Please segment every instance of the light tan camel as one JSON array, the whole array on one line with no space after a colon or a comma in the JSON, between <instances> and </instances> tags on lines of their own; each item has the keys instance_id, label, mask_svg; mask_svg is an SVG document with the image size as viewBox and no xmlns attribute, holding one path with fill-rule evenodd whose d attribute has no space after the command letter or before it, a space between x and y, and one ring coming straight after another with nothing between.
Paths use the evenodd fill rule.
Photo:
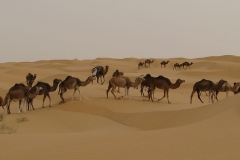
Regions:
<instances>
[{"instance_id":1,"label":"light tan camel","mask_svg":"<svg viewBox=\"0 0 240 160\"><path fill-rule=\"evenodd\" d=\"M51 86L47 83L43 82L39 82L34 86L37 86L43 88L39 91L38 95L44 95L43 98L42 108L44 108L44 106L45 98L48 97L49 101L49 107L51 107L51 98L49 93L52 92L53 92L57 89L58 85L62 80L60 79L54 79L53 81L53 85ZM28 101L28 107L29 105L30 104L34 110L33 104L33 100L35 97L31 98L29 98ZM29 92L34 92L34 88L33 88L29 90L31 91Z\"/></svg>"},{"instance_id":2,"label":"light tan camel","mask_svg":"<svg viewBox=\"0 0 240 160\"><path fill-rule=\"evenodd\" d=\"M37 87L36 91L34 92L36 93L30 93L29 90L23 87L15 86L17 87L12 87L8 92L6 95L5 99L7 100L7 114L11 114L10 109L10 104L12 100L16 101L20 101L21 99L21 104L18 112L19 114L22 110L22 106L25 106L25 114L27 109L26 105L27 99L30 98L34 97L39 93L40 89L42 89L41 87Z\"/></svg>"},{"instance_id":3,"label":"light tan camel","mask_svg":"<svg viewBox=\"0 0 240 160\"><path fill-rule=\"evenodd\" d=\"M146 60L145 61L145 67L146 69L146 64L148 64L148 66L151 66L149 65L155 61L153 59L152 61L148 59Z\"/></svg>"},{"instance_id":4,"label":"light tan camel","mask_svg":"<svg viewBox=\"0 0 240 160\"><path fill-rule=\"evenodd\" d=\"M142 68L144 64L144 62L139 62L138 65L138 69L139 71L141 67Z\"/></svg>"},{"instance_id":5,"label":"light tan camel","mask_svg":"<svg viewBox=\"0 0 240 160\"><path fill-rule=\"evenodd\" d=\"M217 101L218 101L218 100L217 96L219 92L226 92L226 97L229 97L228 92L230 91L234 93L235 95L236 93L240 87L240 83L238 82L239 83L234 83L234 84L233 88L226 80L225 83L223 83L222 87L217 90L216 91L216 96L215 97ZM215 84L216 86L219 82Z\"/></svg>"},{"instance_id":6,"label":"light tan camel","mask_svg":"<svg viewBox=\"0 0 240 160\"><path fill-rule=\"evenodd\" d=\"M170 61L163 61L159 64L161 64L161 69L163 65L164 69L166 66L169 62Z\"/></svg>"},{"instance_id":7,"label":"light tan camel","mask_svg":"<svg viewBox=\"0 0 240 160\"><path fill-rule=\"evenodd\" d=\"M185 80L177 79L175 83L176 84L172 84L170 80L167 78L163 76L159 76L157 77L152 79L150 82L149 99L150 101L150 97L153 102L153 94L152 94L156 88L162 89L164 90L164 94L162 98L158 99L158 101L162 100L166 95L167 97L168 102L170 105L169 97L168 92L169 94L169 89L174 89L179 88L182 83L186 81Z\"/></svg>"},{"instance_id":8,"label":"light tan camel","mask_svg":"<svg viewBox=\"0 0 240 160\"><path fill-rule=\"evenodd\" d=\"M79 92L79 98L81 101L81 93L79 89L80 86L85 86L87 85L94 80L95 80L95 76L90 76L84 81L82 81L78 78L70 76L67 76L66 79L61 82L59 86L59 90L58 94L60 95L60 99L61 98L63 103L65 103L65 99L64 101L63 95L67 90L68 89L74 89L74 91L72 97L72 101L73 101L76 90Z\"/></svg>"},{"instance_id":9,"label":"light tan camel","mask_svg":"<svg viewBox=\"0 0 240 160\"><path fill-rule=\"evenodd\" d=\"M26 81L29 86L29 84L33 84L33 83L36 78L36 74L32 75L34 74L28 73L26 77Z\"/></svg>"},{"instance_id":10,"label":"light tan camel","mask_svg":"<svg viewBox=\"0 0 240 160\"><path fill-rule=\"evenodd\" d=\"M132 87L138 86L144 79L144 75L142 75L138 77L135 82L132 82L129 78L124 76L120 77L113 77L109 80L109 84L108 88L106 92L107 94L107 99L108 97L108 93L111 88L112 88L111 92L114 96L116 100L117 99L114 93L114 89L115 91L116 87L120 87L125 89L125 96L127 96L129 100L130 99L129 94L129 88Z\"/></svg>"},{"instance_id":11,"label":"light tan camel","mask_svg":"<svg viewBox=\"0 0 240 160\"><path fill-rule=\"evenodd\" d=\"M99 78L100 76L101 84L102 85L103 85L105 81L105 76L107 73L109 69L109 66L107 65L106 64L105 68L101 66L96 66L99 67L97 72L96 75L97 79L97 83L99 83ZM94 67L92 70L92 74L94 69ZM103 77L103 82L102 80ZM93 81L92 82L93 84Z\"/></svg>"},{"instance_id":12,"label":"light tan camel","mask_svg":"<svg viewBox=\"0 0 240 160\"><path fill-rule=\"evenodd\" d=\"M123 72L119 72L119 70L117 70L113 73L112 77L116 77L123 76L125 74ZM120 88L118 86L118 91L116 92L120 93Z\"/></svg>"},{"instance_id":13,"label":"light tan camel","mask_svg":"<svg viewBox=\"0 0 240 160\"><path fill-rule=\"evenodd\" d=\"M202 102L200 95L201 96L200 92L203 91L201 92L209 91L209 104L210 102L210 97L212 100L212 104L214 101L213 96L216 96L214 92L215 91L221 88L222 86L226 81L222 80L221 79L217 85L212 82L212 81L204 79L202 79L202 80L195 83L193 87L193 90L190 97L190 103L192 103L192 98L195 92L197 92L198 96L198 98L203 104L203 100Z\"/></svg>"}]
</instances>

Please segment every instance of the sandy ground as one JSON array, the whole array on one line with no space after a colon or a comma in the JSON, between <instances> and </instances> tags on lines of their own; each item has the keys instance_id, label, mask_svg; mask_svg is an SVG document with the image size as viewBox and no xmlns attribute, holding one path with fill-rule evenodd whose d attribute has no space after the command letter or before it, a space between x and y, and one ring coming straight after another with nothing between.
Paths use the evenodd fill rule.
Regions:
<instances>
[{"instance_id":1,"label":"sandy ground","mask_svg":"<svg viewBox=\"0 0 240 160\"><path fill-rule=\"evenodd\" d=\"M97 65L109 65L109 70L106 76L106 81L103 86L95 83L80 88L82 95L82 100L78 100L78 93L76 93L73 103L71 99L74 90L69 90L63 95L67 102L62 104L58 93L58 89L50 94L52 101L52 107L48 107L48 99L46 99L45 108L42 108L42 100L43 96L39 96L34 99L34 106L36 110L31 110L26 113L18 113L18 102L11 102L11 115L6 115L0 123L12 128L16 132L12 134L0 134L0 159L22 159L26 160L39 159L53 159L115 160L122 159L136 160L182 159L187 160L215 160L240 159L240 116L239 101L240 95L235 95L230 91L228 99L224 92L219 93L219 102L209 103L206 94L202 94L203 104L199 101L196 93L193 98L193 104L190 104L190 97L194 83L204 78L216 82L222 79L226 80L232 85L240 80L240 57L232 56L221 56L195 59L172 58L165 68L161 68L160 63L163 59L155 59L151 66L137 70L137 64L144 59L131 58L121 59L100 58L93 60L59 60L15 63L11 62L0 64L0 95L4 98L9 88L16 83L25 83L25 77L29 72L38 74L34 84L39 81L48 82L51 86L55 77L63 80L69 75L77 77L82 80L86 80L92 68ZM168 104L166 98L158 102L150 102L147 98L141 97L139 89L130 88L130 101L126 98L116 101L110 92L109 99L105 98L109 80L116 69L121 71L133 81L139 75L149 73L153 76L162 75L170 79L173 84L178 78L186 80L178 89L170 89L169 98L172 104ZM190 70L172 70L175 62L181 63L185 61L194 62ZM161 98L163 94L163 90L157 89L154 97ZM16 122L20 118L25 118L29 121L21 122ZM121 89L121 93L116 93L117 96L124 95L124 89ZM4 114L4 110L0 107L0 114Z\"/></svg>"}]
</instances>

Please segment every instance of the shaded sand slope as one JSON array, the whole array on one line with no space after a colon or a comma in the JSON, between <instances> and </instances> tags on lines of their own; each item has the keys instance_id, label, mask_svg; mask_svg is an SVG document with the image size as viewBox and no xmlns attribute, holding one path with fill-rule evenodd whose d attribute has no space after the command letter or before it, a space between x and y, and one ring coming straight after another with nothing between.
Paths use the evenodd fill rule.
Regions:
<instances>
[{"instance_id":1,"label":"shaded sand slope","mask_svg":"<svg viewBox=\"0 0 240 160\"><path fill-rule=\"evenodd\" d=\"M114 159L118 160L127 159L152 160L166 159L177 160L181 159L198 160L240 159L240 118L239 101L240 95L233 95L232 91L227 99L225 93L219 93L219 101L212 104L208 103L208 97L203 92L201 97L204 103L199 102L196 93L193 98L193 104L190 104L190 97L194 83L204 78L216 82L223 78L231 84L235 82L240 82L240 58L235 56L222 56L194 59L172 58L166 68L161 68L160 63L163 59L154 59L154 63L149 67L138 70L137 63L145 59L130 58L122 59L100 58L93 60L59 60L0 64L0 96L4 97L10 87L17 83L25 83L25 76L29 72L38 74L35 83L41 81L52 84L54 78L64 79L69 75L77 77L84 81L90 74L92 68L97 65L110 65L106 78L106 82L102 86L95 82L84 87L80 87L82 100L78 100L77 92L73 102L70 101L74 90L69 90L63 95L67 103L62 104L58 93L58 89L50 94L52 101L52 107L48 107L49 101L46 97L45 108L41 108L43 96L39 96L34 99L34 105L35 109L24 113L17 114L18 108L18 102L11 102L11 115L5 115L0 124L4 124L15 129L15 134L0 134L1 148L0 146L1 159L52 159L86 159L99 160ZM148 101L148 99L140 96L139 89L129 88L130 101L126 97L116 101L109 92L109 99L105 98L109 80L116 69L122 70L133 82L137 75L150 73L153 77L161 75L169 78L173 84L178 78L186 80L178 89L170 89L169 98L172 104L168 104L166 98L156 103L157 99L163 97L163 90L156 89L154 102ZM173 70L174 63L181 63L185 61L194 62L190 70ZM15 120L25 118L29 121L19 123ZM124 95L124 89L121 89L121 93L115 93L119 97ZM5 113L0 107L0 114Z\"/></svg>"}]
</instances>

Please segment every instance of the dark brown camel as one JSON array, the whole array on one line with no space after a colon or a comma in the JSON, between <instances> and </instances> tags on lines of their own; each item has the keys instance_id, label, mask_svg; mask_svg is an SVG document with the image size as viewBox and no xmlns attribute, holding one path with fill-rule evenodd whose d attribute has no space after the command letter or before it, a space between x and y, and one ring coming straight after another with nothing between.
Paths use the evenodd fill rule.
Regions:
<instances>
[{"instance_id":1,"label":"dark brown camel","mask_svg":"<svg viewBox=\"0 0 240 160\"><path fill-rule=\"evenodd\" d=\"M146 60L145 61L145 67L146 69L146 64L148 64L148 66L151 66L149 65L155 61L153 59L152 61L148 59Z\"/></svg>"},{"instance_id":2,"label":"dark brown camel","mask_svg":"<svg viewBox=\"0 0 240 160\"><path fill-rule=\"evenodd\" d=\"M34 74L28 73L26 77L26 81L29 86L30 82L32 85L33 83L36 78L36 74L32 75Z\"/></svg>"},{"instance_id":3,"label":"dark brown camel","mask_svg":"<svg viewBox=\"0 0 240 160\"><path fill-rule=\"evenodd\" d=\"M240 87L238 90L233 93L236 94L240 92ZM234 86L240 83L240 82L234 82Z\"/></svg>"},{"instance_id":4,"label":"dark brown camel","mask_svg":"<svg viewBox=\"0 0 240 160\"><path fill-rule=\"evenodd\" d=\"M34 93L30 93L29 90L23 87L19 86L14 86L16 87L11 87L11 88L6 95L5 99L7 100L7 114L11 114L10 109L10 104L12 100L17 101L21 101L21 104L19 110L18 114L19 113L20 113L22 109L22 106L25 106L25 114L27 109L27 107L26 106L28 97L29 98L31 98L36 96L39 92L41 88L42 87L37 87L36 91Z\"/></svg>"},{"instance_id":5,"label":"dark brown camel","mask_svg":"<svg viewBox=\"0 0 240 160\"><path fill-rule=\"evenodd\" d=\"M81 101L81 93L79 89L80 86L85 86L87 85L95 79L95 76L90 76L84 81L82 81L78 78L70 76L67 76L66 79L61 82L59 86L59 90L58 94L60 95L60 99L61 98L63 103L65 103L65 101L63 97L63 95L67 90L68 89L74 89L74 91L72 97L72 101L73 101L76 90L79 92L79 98Z\"/></svg>"},{"instance_id":6,"label":"dark brown camel","mask_svg":"<svg viewBox=\"0 0 240 160\"><path fill-rule=\"evenodd\" d=\"M144 64L144 62L139 62L138 65L138 69L139 71L141 67L142 68Z\"/></svg>"},{"instance_id":7,"label":"dark brown camel","mask_svg":"<svg viewBox=\"0 0 240 160\"><path fill-rule=\"evenodd\" d=\"M121 76L116 77L112 77L109 81L109 85L107 91L106 90L107 96L108 99L108 94L110 89L112 88L111 92L114 96L116 100L117 99L114 93L114 91L116 87L120 87L125 88L125 96L127 96L129 100L130 99L129 94L129 88L131 87L135 87L139 85L144 79L144 75L142 75L138 77L135 82L133 82L127 77L122 76L120 77Z\"/></svg>"},{"instance_id":8,"label":"dark brown camel","mask_svg":"<svg viewBox=\"0 0 240 160\"><path fill-rule=\"evenodd\" d=\"M40 90L38 95L44 95L43 97L43 101L42 108L44 108L44 106L45 98L48 97L49 99L49 107L51 107L51 98L49 94L50 92L54 92L57 89L58 85L62 80L60 79L54 79L53 81L53 85L51 86L47 83L43 82L39 82L34 86L42 87L42 89ZM31 104L31 105L34 110L33 104L33 100L35 97L31 98L29 98L28 101L28 105ZM30 89L30 92L33 92L34 91L34 87L33 89Z\"/></svg>"},{"instance_id":9,"label":"dark brown camel","mask_svg":"<svg viewBox=\"0 0 240 160\"><path fill-rule=\"evenodd\" d=\"M182 64L176 63L175 63L173 67L173 71L175 69L176 70L180 70L182 66Z\"/></svg>"},{"instance_id":10,"label":"dark brown camel","mask_svg":"<svg viewBox=\"0 0 240 160\"><path fill-rule=\"evenodd\" d=\"M148 88L148 92L150 91L149 87L150 89L150 84L151 80L155 78L156 77L153 77L149 74L148 74L143 78L146 80L142 81L141 85L141 89L140 90L141 96L145 96L143 91L145 86L146 87ZM153 98L156 98L154 96L154 92L151 94L153 94Z\"/></svg>"},{"instance_id":11,"label":"dark brown camel","mask_svg":"<svg viewBox=\"0 0 240 160\"><path fill-rule=\"evenodd\" d=\"M169 62L170 61L163 61L159 64L161 64L161 69L163 65L164 69L166 66Z\"/></svg>"},{"instance_id":12,"label":"dark brown camel","mask_svg":"<svg viewBox=\"0 0 240 160\"><path fill-rule=\"evenodd\" d=\"M105 68L101 66L96 66L98 67L96 75L93 75L97 77L97 83L99 83L99 78L100 76L101 84L102 85L103 85L105 81L105 76L107 73L109 69L109 66L107 65L106 64ZM92 69L92 74L93 72L93 71L96 67ZM103 77L103 82L102 80ZM93 84L93 81L92 82Z\"/></svg>"},{"instance_id":13,"label":"dark brown camel","mask_svg":"<svg viewBox=\"0 0 240 160\"><path fill-rule=\"evenodd\" d=\"M201 101L200 92L203 91L201 92L209 91L209 104L210 102L210 98L212 98L212 104L213 102L214 91L215 91L221 88L222 86L226 81L222 80L221 79L217 85L212 82L212 81L204 79L202 79L202 80L195 83L193 87L193 90L190 97L190 103L192 103L192 98L195 92L197 92L198 96L198 99L203 103L202 99Z\"/></svg>"},{"instance_id":14,"label":"dark brown camel","mask_svg":"<svg viewBox=\"0 0 240 160\"><path fill-rule=\"evenodd\" d=\"M162 98L158 99L158 101L162 100L166 95L167 97L169 105L170 104L168 92L169 92L169 88L174 89L179 88L182 83L186 81L185 80L177 79L175 83L176 84L172 84L170 80L168 78L161 76L156 77L158 78L153 78L150 83L149 98L150 101L150 97L153 102L153 97L152 97L153 95L152 94L156 88L162 89L164 90L164 94Z\"/></svg>"},{"instance_id":15,"label":"dark brown camel","mask_svg":"<svg viewBox=\"0 0 240 160\"><path fill-rule=\"evenodd\" d=\"M190 66L194 63L190 62L192 63L187 62L183 62L185 63L182 63L184 71L186 69L187 71L187 68L191 69ZM186 68L185 69L185 67L186 67Z\"/></svg>"}]
</instances>

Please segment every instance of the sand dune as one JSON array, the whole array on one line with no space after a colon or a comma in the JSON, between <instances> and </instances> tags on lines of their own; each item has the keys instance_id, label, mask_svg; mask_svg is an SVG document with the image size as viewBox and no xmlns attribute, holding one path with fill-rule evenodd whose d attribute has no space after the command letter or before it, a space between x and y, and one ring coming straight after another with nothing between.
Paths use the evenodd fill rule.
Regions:
<instances>
[{"instance_id":1,"label":"sand dune","mask_svg":"<svg viewBox=\"0 0 240 160\"><path fill-rule=\"evenodd\" d=\"M5 115L1 123L14 129L15 133L9 134L0 134L1 148L0 146L1 159L95 159L120 159L140 159L144 160L149 159L153 160L162 159L187 159L191 160L220 159L239 159L240 137L240 125L239 94L235 95L230 91L230 97L226 98L226 93L219 92L219 102L209 103L206 94L202 93L203 104L198 100L196 92L193 98L193 104L190 104L190 97L194 83L204 78L216 82L222 79L227 80L232 86L234 82L240 82L240 57L232 56L220 56L194 59L172 58L166 68L161 68L160 63L163 59L154 59L154 63L149 67L138 70L137 64L145 59L129 58L122 59L98 58L94 60L58 60L14 63L12 62L0 64L0 96L4 97L10 87L17 83L25 83L25 76L29 72L38 74L34 84L39 81L46 82L52 85L54 78L64 79L69 75L77 77L84 81L90 74L91 69L97 65L110 65L104 85L100 85L96 82L80 88L83 100L78 100L78 93L76 93L73 103L71 99L74 90L69 90L63 95L67 103L62 103L58 93L58 89L50 94L52 101L52 107L48 107L49 102L46 97L45 108L41 108L43 96L37 96L34 100L34 106L36 110L31 110L26 113L17 114L18 110L18 102L11 102L11 115ZM169 78L174 83L178 78L186 80L178 89L170 89L169 98L172 104L168 104L166 98L158 102L151 102L145 97L141 97L139 89L129 88L130 101L126 98L115 100L113 96L109 91L109 99L105 98L108 81L116 69L121 71L133 81L137 75L149 73L153 76L162 75ZM173 70L174 63L181 63L185 61L194 62L189 70ZM156 98L162 98L163 91L158 89L155 93ZM121 93L116 93L117 97L124 95L124 89L121 89ZM26 122L16 122L22 118L27 118ZM4 110L0 107L0 114L4 114Z\"/></svg>"}]
</instances>

